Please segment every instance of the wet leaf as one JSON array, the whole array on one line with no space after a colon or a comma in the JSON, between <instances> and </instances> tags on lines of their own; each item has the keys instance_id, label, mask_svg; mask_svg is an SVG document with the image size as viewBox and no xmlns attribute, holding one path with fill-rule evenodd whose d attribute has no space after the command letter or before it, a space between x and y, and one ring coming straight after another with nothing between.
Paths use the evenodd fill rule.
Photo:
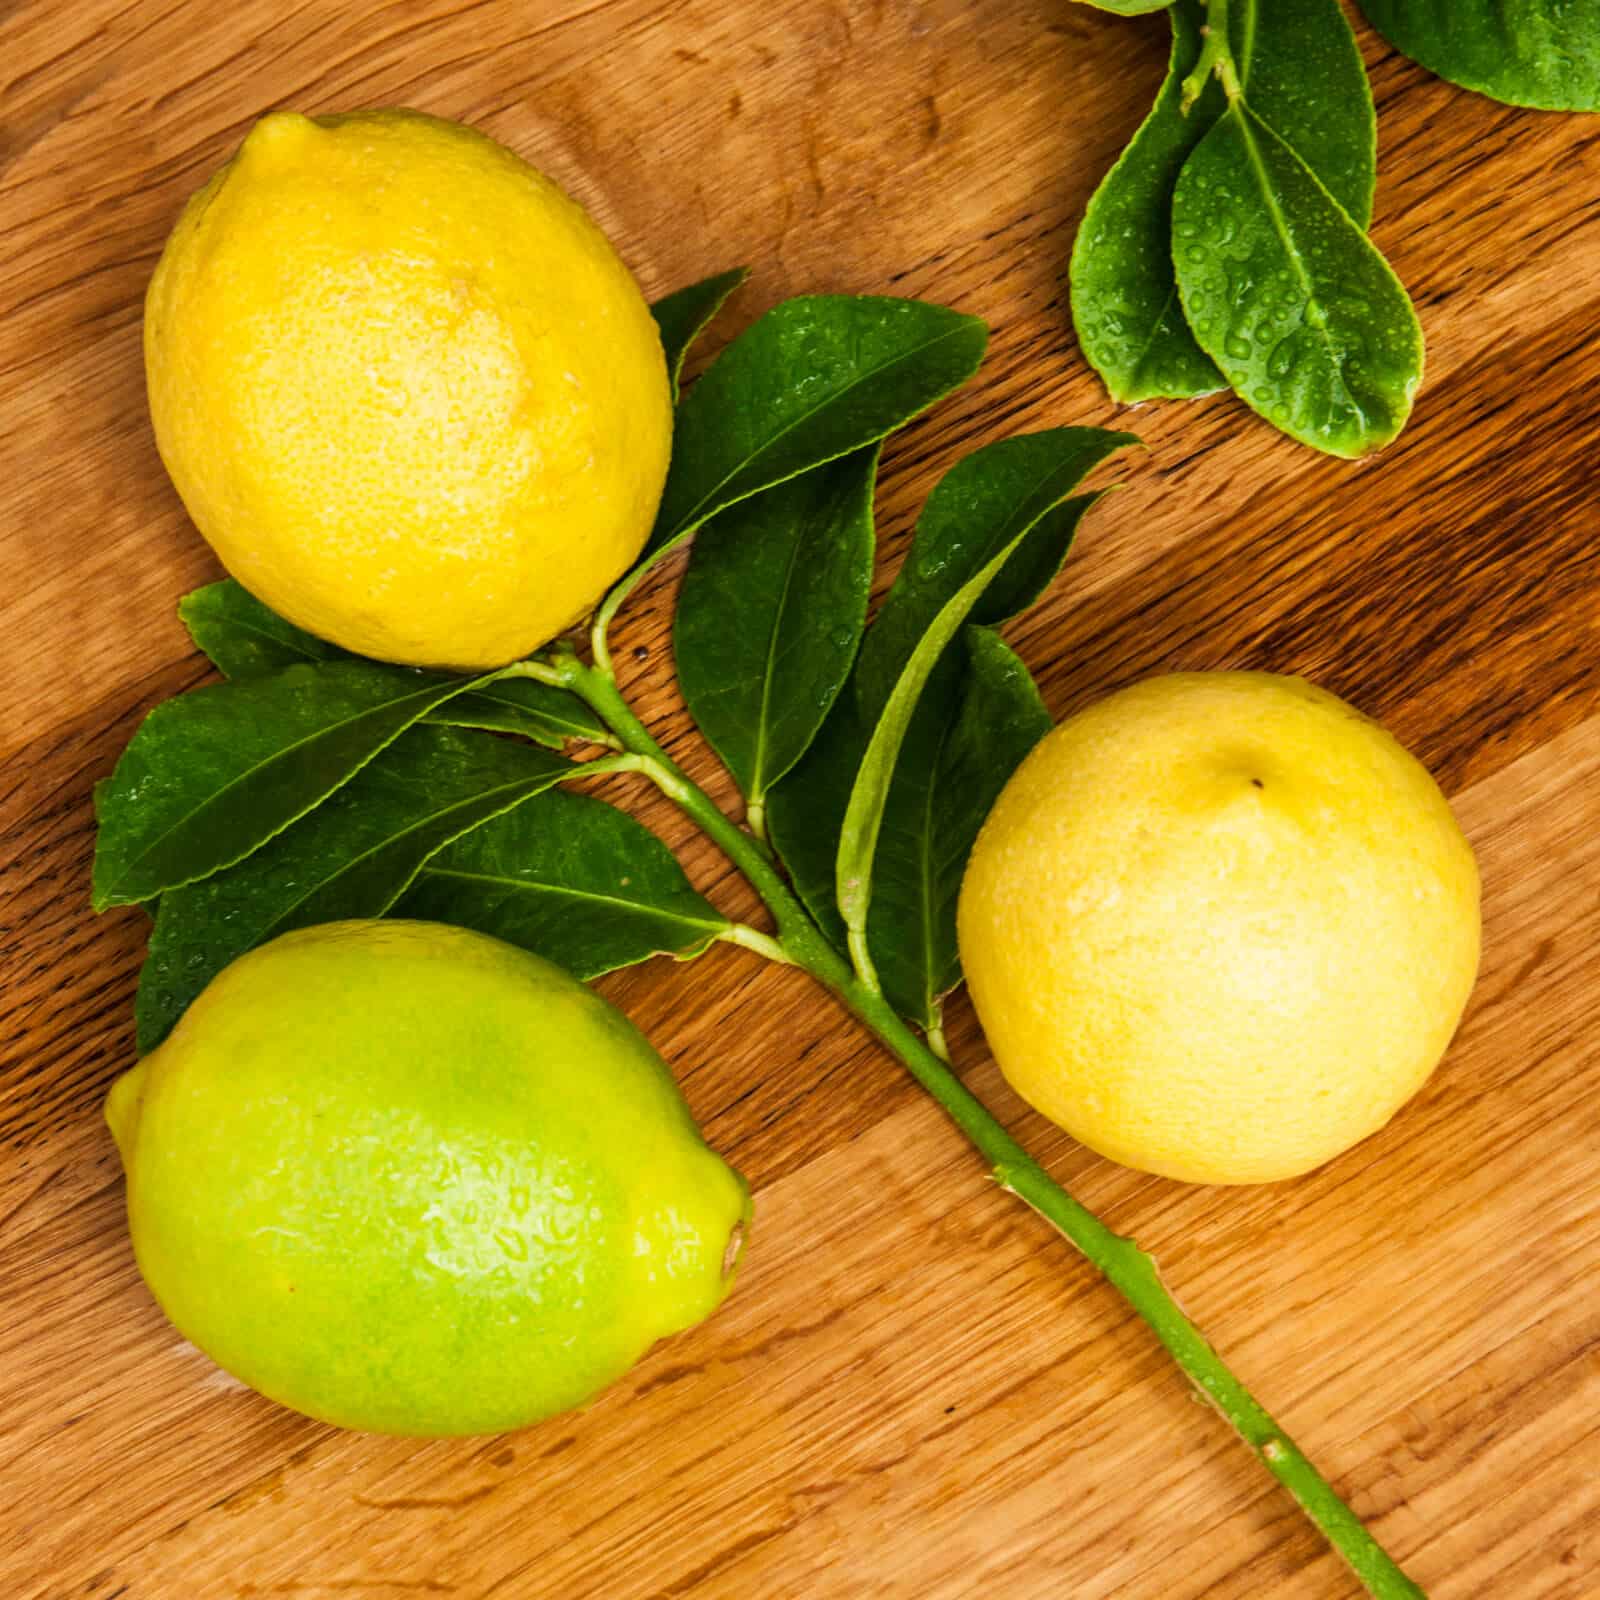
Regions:
<instances>
[{"instance_id":1,"label":"wet leaf","mask_svg":"<svg viewBox=\"0 0 1600 1600\"><path fill-rule=\"evenodd\" d=\"M137 1039L141 1054L155 1048L209 981L233 959L291 929L329 921L380 916L390 908L430 855L461 833L576 773L574 765L534 747L461 731L421 726L409 729L319 807L232 867L165 894L161 899L136 1002Z\"/></svg>"},{"instance_id":2,"label":"wet leaf","mask_svg":"<svg viewBox=\"0 0 1600 1600\"><path fill-rule=\"evenodd\" d=\"M1231 0L1227 17L1230 49L1242 94L1251 111L1296 152L1347 214L1363 229L1370 225L1375 187L1376 121L1370 86L1355 36L1339 0Z\"/></svg>"},{"instance_id":3,"label":"wet leaf","mask_svg":"<svg viewBox=\"0 0 1600 1600\"><path fill-rule=\"evenodd\" d=\"M454 679L356 660L292 666L269 677L197 689L158 706L148 715L107 780L95 791L98 825L93 888L94 909L140 901L200 879L237 862L319 804L429 710L482 680Z\"/></svg>"},{"instance_id":4,"label":"wet leaf","mask_svg":"<svg viewBox=\"0 0 1600 1600\"><path fill-rule=\"evenodd\" d=\"M1335 455L1357 458L1392 441L1406 420L1423 370L1422 335L1409 298L1383 257L1304 164L1246 105L1236 102L1214 127L1184 167L1174 197L1175 261L1185 312L1197 339L1250 406L1294 438Z\"/></svg>"},{"instance_id":5,"label":"wet leaf","mask_svg":"<svg viewBox=\"0 0 1600 1600\"><path fill-rule=\"evenodd\" d=\"M1600 111L1600 0L1358 0L1369 21L1395 48L1448 81L1514 105L1551 110Z\"/></svg>"},{"instance_id":6,"label":"wet leaf","mask_svg":"<svg viewBox=\"0 0 1600 1600\"><path fill-rule=\"evenodd\" d=\"M1199 62L1204 9L1199 0L1178 0L1169 13L1174 35L1168 73L1151 113L1092 198L1075 242L1071 269L1073 314L1081 345L1113 397L1127 404L1158 397L1192 397L1219 389L1223 378L1187 327L1173 274L1171 218L1173 189L1184 163L1222 113L1227 101L1214 77L1187 112L1182 109L1183 83ZM1375 179L1375 123L1370 88L1353 34L1336 0L1235 0L1228 11L1231 58L1241 92L1252 110L1301 156L1343 207L1364 228L1370 219Z\"/></svg>"},{"instance_id":7,"label":"wet leaf","mask_svg":"<svg viewBox=\"0 0 1600 1600\"><path fill-rule=\"evenodd\" d=\"M1218 116L1225 102L1220 86L1213 80L1186 116L1180 109L1183 81L1199 61L1201 0L1179 0L1168 9L1173 35L1168 73L1152 110L1092 196L1075 239L1070 272L1072 314L1080 346L1114 400L1127 405L1153 398L1192 398L1226 387L1222 374L1196 343L1184 319L1173 272L1170 252L1172 191L1184 161Z\"/></svg>"}]
</instances>

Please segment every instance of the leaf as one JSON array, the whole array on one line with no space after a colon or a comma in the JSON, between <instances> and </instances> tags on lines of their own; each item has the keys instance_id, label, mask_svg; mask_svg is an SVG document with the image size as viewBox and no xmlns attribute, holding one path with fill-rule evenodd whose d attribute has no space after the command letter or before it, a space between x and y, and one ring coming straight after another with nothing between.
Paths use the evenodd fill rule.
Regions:
<instances>
[{"instance_id":1,"label":"leaf","mask_svg":"<svg viewBox=\"0 0 1600 1600\"><path fill-rule=\"evenodd\" d=\"M789 876L793 888L825 937L843 953L848 937L835 898L837 846L849 797L870 730L858 711L853 688L846 687L804 758L770 792L766 822L769 839Z\"/></svg>"},{"instance_id":2,"label":"leaf","mask_svg":"<svg viewBox=\"0 0 1600 1600\"><path fill-rule=\"evenodd\" d=\"M221 580L191 592L180 600L177 611L195 644L227 678L241 680L268 676L296 664L308 661L355 659L348 652L297 627L277 614L232 579Z\"/></svg>"},{"instance_id":3,"label":"leaf","mask_svg":"<svg viewBox=\"0 0 1600 1600\"><path fill-rule=\"evenodd\" d=\"M836 860L836 897L853 951L864 936L874 888L874 863L891 784L900 752L923 689L944 652L1031 530L1024 526L942 605L918 640L877 718L855 777L842 826Z\"/></svg>"},{"instance_id":4,"label":"leaf","mask_svg":"<svg viewBox=\"0 0 1600 1600\"><path fill-rule=\"evenodd\" d=\"M423 714L475 682L363 662L294 665L270 677L197 689L154 708L137 731L111 777L96 790L98 822L93 889L94 909L143 900L200 879L240 860L326 798Z\"/></svg>"},{"instance_id":5,"label":"leaf","mask_svg":"<svg viewBox=\"0 0 1600 1600\"><path fill-rule=\"evenodd\" d=\"M488 730L519 735L556 750L570 740L598 743L609 743L610 735L596 714L581 700L565 690L528 678L503 678L443 704L422 719L430 723L463 728Z\"/></svg>"},{"instance_id":6,"label":"leaf","mask_svg":"<svg viewBox=\"0 0 1600 1600\"><path fill-rule=\"evenodd\" d=\"M1172 5L1173 0L1079 0L1079 2L1101 10L1122 16L1133 16L1150 13Z\"/></svg>"},{"instance_id":7,"label":"leaf","mask_svg":"<svg viewBox=\"0 0 1600 1600\"><path fill-rule=\"evenodd\" d=\"M194 591L180 600L179 613L195 643L229 679L242 680L268 675L300 662L362 659L289 623L230 578ZM516 734L557 749L568 739L605 742L606 728L581 700L561 689L529 679L504 679L446 702L421 719L428 722Z\"/></svg>"},{"instance_id":8,"label":"leaf","mask_svg":"<svg viewBox=\"0 0 1600 1600\"><path fill-rule=\"evenodd\" d=\"M874 869L873 897L867 925L869 946L883 991L898 1012L925 1027L935 1020L937 1000L961 981L956 934L956 909L962 874L980 828L1012 772L1052 724L1026 666L991 629L968 626L961 644L967 659L953 716L943 706L931 725L935 737L919 750L909 736L896 766ZM926 706L920 707L913 724L924 722Z\"/></svg>"},{"instance_id":9,"label":"leaf","mask_svg":"<svg viewBox=\"0 0 1600 1600\"><path fill-rule=\"evenodd\" d=\"M818 296L789 299L766 314L727 347L686 397L678 413L672 461L650 547L654 559L717 512L765 488L883 438L967 380L977 368L988 338L983 322L942 307L911 300L870 297Z\"/></svg>"},{"instance_id":10,"label":"leaf","mask_svg":"<svg viewBox=\"0 0 1600 1600\"><path fill-rule=\"evenodd\" d=\"M1395 48L1446 80L1513 105L1549 110L1600 111L1600 0L1358 0L1369 21Z\"/></svg>"},{"instance_id":11,"label":"leaf","mask_svg":"<svg viewBox=\"0 0 1600 1600\"><path fill-rule=\"evenodd\" d=\"M673 855L651 832L627 814L589 796L550 791L464 835L431 860L396 908L397 915L449 922L489 934L546 957L584 980L663 952L683 959L699 954L731 925L691 887Z\"/></svg>"},{"instance_id":12,"label":"leaf","mask_svg":"<svg viewBox=\"0 0 1600 1600\"><path fill-rule=\"evenodd\" d=\"M1296 152L1343 209L1363 230L1370 224L1375 189L1376 121L1370 85L1352 28L1338 0L1231 0L1227 17L1230 51L1244 99L1251 110Z\"/></svg>"},{"instance_id":13,"label":"leaf","mask_svg":"<svg viewBox=\"0 0 1600 1600\"><path fill-rule=\"evenodd\" d=\"M1185 312L1196 337L1250 406L1297 440L1337 456L1357 457L1382 447L1399 434L1422 374L1422 336L1411 302L1386 261L1299 159L1248 107L1236 103L1218 122L1184 167L1174 197L1175 259Z\"/></svg>"},{"instance_id":14,"label":"leaf","mask_svg":"<svg viewBox=\"0 0 1600 1600\"><path fill-rule=\"evenodd\" d=\"M1082 518L1100 494L1064 498L1086 473L1115 450L1140 443L1135 436L1094 429L1061 429L1003 440L975 452L946 474L929 498L906 559L865 640L853 682L858 707L870 719L880 711L910 655L943 605L1003 547L1014 547L1011 556L980 597L972 621L981 624L1000 623L1035 602L1060 570Z\"/></svg>"},{"instance_id":15,"label":"leaf","mask_svg":"<svg viewBox=\"0 0 1600 1600\"><path fill-rule=\"evenodd\" d=\"M874 563L873 495L879 446L875 443L750 497L705 524L695 541L674 620L674 648L678 677L689 711L757 813L769 787L794 765L814 739L849 672L863 632Z\"/></svg>"},{"instance_id":16,"label":"leaf","mask_svg":"<svg viewBox=\"0 0 1600 1600\"><path fill-rule=\"evenodd\" d=\"M1183 81L1199 62L1202 8L1198 0L1179 0L1168 9L1173 34L1169 70L1155 105L1091 198L1074 242L1070 269L1071 307L1080 347L1114 400L1127 405L1154 398L1193 398L1225 387L1222 375L1194 340L1183 317L1171 261L1171 195L1182 165L1226 103L1214 79L1187 115L1180 110Z\"/></svg>"},{"instance_id":17,"label":"leaf","mask_svg":"<svg viewBox=\"0 0 1600 1600\"><path fill-rule=\"evenodd\" d=\"M1088 429L1058 429L994 442L956 464L931 493L904 565L863 643L852 678L807 754L770 793L768 819L771 839L800 897L826 936L842 950L847 934L836 903L837 853L847 805L873 726L925 629L947 600L1018 532L1028 535L981 601L978 619L994 623L1033 602L1060 565L1093 495L1063 500L1089 469L1112 450L1137 441L1133 436ZM955 716L961 690L958 661L934 671L921 715L940 726Z\"/></svg>"},{"instance_id":18,"label":"leaf","mask_svg":"<svg viewBox=\"0 0 1600 1600\"><path fill-rule=\"evenodd\" d=\"M1035 526L1067 497L1089 471L1117 450L1140 443L1134 435L1091 428L1060 428L997 440L966 457L945 474L928 499L904 564L864 643L854 681L860 707L870 719L882 707L916 645L945 604L1001 549ZM982 624L1000 622L1033 602L1058 571L1085 505L1050 526L1060 536L1028 541L979 598L973 620Z\"/></svg>"},{"instance_id":19,"label":"leaf","mask_svg":"<svg viewBox=\"0 0 1600 1600\"><path fill-rule=\"evenodd\" d=\"M1159 397L1193 397L1221 387L1221 374L1197 344L1184 321L1172 266L1171 204L1174 185L1185 161L1226 107L1225 97L1213 77L1187 114L1182 109L1183 83L1199 62L1204 9L1199 0L1180 0L1170 10L1173 38L1168 74L1153 109L1090 202L1074 245L1071 274L1073 314L1081 346L1114 398L1126 404ZM1375 179L1375 123L1370 89L1356 42L1336 0L1233 0L1228 25L1231 62L1248 105L1296 151L1363 228L1370 219Z\"/></svg>"},{"instance_id":20,"label":"leaf","mask_svg":"<svg viewBox=\"0 0 1600 1600\"><path fill-rule=\"evenodd\" d=\"M522 744L447 729L418 726L408 730L317 809L232 867L163 895L139 987L136 1010L139 1051L154 1049L211 979L235 958L293 928L336 920L382 916L406 888L424 861L450 839L572 775L579 769L558 757Z\"/></svg>"},{"instance_id":21,"label":"leaf","mask_svg":"<svg viewBox=\"0 0 1600 1600\"><path fill-rule=\"evenodd\" d=\"M749 269L741 267L702 280L666 296L651 306L651 313L658 325L671 383L676 393L683 364L688 351L733 292L749 278Z\"/></svg>"}]
</instances>

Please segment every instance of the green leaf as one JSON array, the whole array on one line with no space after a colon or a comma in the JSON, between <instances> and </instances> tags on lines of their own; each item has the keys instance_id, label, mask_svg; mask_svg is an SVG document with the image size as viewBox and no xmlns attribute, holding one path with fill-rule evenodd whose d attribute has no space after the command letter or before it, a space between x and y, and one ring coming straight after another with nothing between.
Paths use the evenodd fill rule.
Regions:
<instances>
[{"instance_id":1,"label":"green leaf","mask_svg":"<svg viewBox=\"0 0 1600 1600\"><path fill-rule=\"evenodd\" d=\"M305 661L354 660L350 653L297 627L277 614L232 579L224 579L187 594L179 602L178 613L195 644L228 679L243 680L268 676Z\"/></svg>"},{"instance_id":2,"label":"green leaf","mask_svg":"<svg viewBox=\"0 0 1600 1600\"><path fill-rule=\"evenodd\" d=\"M980 362L988 335L983 322L938 306L910 300L871 297L819 296L789 299L766 314L729 345L686 397L678 413L673 457L650 549L658 556L722 509L756 492L881 439L967 380Z\"/></svg>"},{"instance_id":3,"label":"green leaf","mask_svg":"<svg viewBox=\"0 0 1600 1600\"><path fill-rule=\"evenodd\" d=\"M857 710L854 690L848 686L838 699L815 741L801 760L769 794L766 823L769 839L787 872L794 889L824 936L842 952L846 949L847 933L835 899L837 847L849 796L869 734L869 727Z\"/></svg>"},{"instance_id":4,"label":"green leaf","mask_svg":"<svg viewBox=\"0 0 1600 1600\"><path fill-rule=\"evenodd\" d=\"M923 690L943 654L1031 530L1025 527L1020 530L944 603L929 622L898 677L873 728L851 789L836 856L836 896L853 955L860 961L875 882L875 859L897 761Z\"/></svg>"},{"instance_id":5,"label":"green leaf","mask_svg":"<svg viewBox=\"0 0 1600 1600\"><path fill-rule=\"evenodd\" d=\"M154 708L137 731L111 777L96 790L98 822L93 889L94 909L139 901L198 880L240 860L320 803L423 714L476 682L351 661L296 665L267 678L200 688Z\"/></svg>"},{"instance_id":6,"label":"green leaf","mask_svg":"<svg viewBox=\"0 0 1600 1600\"><path fill-rule=\"evenodd\" d=\"M1150 13L1172 5L1174 0L1078 0L1082 4L1121 16L1134 16Z\"/></svg>"},{"instance_id":7,"label":"green leaf","mask_svg":"<svg viewBox=\"0 0 1600 1600\"><path fill-rule=\"evenodd\" d=\"M651 306L651 312L658 325L671 382L676 392L685 358L689 350L729 297L749 277L749 269L741 267L705 279L666 296Z\"/></svg>"},{"instance_id":8,"label":"green leaf","mask_svg":"<svg viewBox=\"0 0 1600 1600\"><path fill-rule=\"evenodd\" d=\"M967 659L953 707L940 706L930 719L926 693L895 768L874 868L873 896L867 925L869 946L883 991L897 1011L925 1028L935 1020L937 1001L961 980L956 934L956 908L961 879L978 831L1012 772L1051 726L1051 719L1024 664L991 629L968 626L960 645Z\"/></svg>"},{"instance_id":9,"label":"green leaf","mask_svg":"<svg viewBox=\"0 0 1600 1600\"><path fill-rule=\"evenodd\" d=\"M223 580L190 593L179 602L179 614L195 643L230 680L264 677L300 662L362 659L297 627L275 613L233 580ZM607 736L603 725L582 701L563 690L529 679L504 679L446 702L423 718L426 722L517 734L556 749L570 738L603 743Z\"/></svg>"},{"instance_id":10,"label":"green leaf","mask_svg":"<svg viewBox=\"0 0 1600 1600\"><path fill-rule=\"evenodd\" d=\"M1513 105L1552 110L1600 111L1600 0L1358 0L1369 21L1395 48L1448 81Z\"/></svg>"},{"instance_id":11,"label":"green leaf","mask_svg":"<svg viewBox=\"0 0 1600 1600\"><path fill-rule=\"evenodd\" d=\"M605 744L611 739L603 723L581 699L563 689L528 678L504 678L450 701L430 712L423 720L435 724L516 734L556 750L571 740Z\"/></svg>"},{"instance_id":12,"label":"green leaf","mask_svg":"<svg viewBox=\"0 0 1600 1600\"><path fill-rule=\"evenodd\" d=\"M1074 242L1070 269L1071 307L1080 347L1114 399L1126 405L1154 398L1193 398L1224 387L1223 376L1194 340L1183 317L1171 261L1171 195L1184 162L1225 105L1220 86L1213 79L1187 115L1181 111L1182 83L1200 59L1200 0L1179 0L1168 9L1173 33L1169 69L1156 103L1092 197Z\"/></svg>"},{"instance_id":13,"label":"green leaf","mask_svg":"<svg viewBox=\"0 0 1600 1600\"><path fill-rule=\"evenodd\" d=\"M907 660L941 609L1002 547L1017 546L1018 535L1033 529L1076 488L1086 474L1115 451L1140 443L1134 435L1091 428L1061 428L1001 439L964 458L945 474L929 497L905 561L863 645L854 681L859 706L870 719L887 699ZM1027 541L977 600L974 622L998 623L1033 602L1059 569L1084 509L1082 505L1048 526L1056 536Z\"/></svg>"},{"instance_id":14,"label":"green leaf","mask_svg":"<svg viewBox=\"0 0 1600 1600\"><path fill-rule=\"evenodd\" d=\"M1172 266L1171 204L1174 185L1186 159L1220 116L1227 102L1213 77L1187 114L1182 110L1183 82L1199 63L1205 11L1199 0L1180 0L1170 10L1173 39L1168 75L1150 114L1092 198L1074 245L1071 274L1073 314L1081 346L1114 398L1126 404L1159 397L1193 397L1221 387L1221 374L1193 338L1183 317ZM1296 150L1350 214L1364 227L1370 218L1375 178L1375 124L1370 89L1354 37L1336 0L1235 0L1228 12L1229 57L1248 105Z\"/></svg>"},{"instance_id":15,"label":"green leaf","mask_svg":"<svg viewBox=\"0 0 1600 1600\"><path fill-rule=\"evenodd\" d=\"M291 929L336 920L382 916L405 889L425 860L454 837L576 773L578 768L556 756L524 745L449 729L419 726L409 729L319 807L232 867L162 896L135 1006L139 1051L155 1048L211 979L235 958Z\"/></svg>"},{"instance_id":16,"label":"green leaf","mask_svg":"<svg viewBox=\"0 0 1600 1600\"><path fill-rule=\"evenodd\" d=\"M1229 0L1228 32L1231 57L1246 104L1282 141L1291 147L1356 224L1364 230L1370 223L1375 189L1376 121L1370 85L1355 36L1339 0Z\"/></svg>"},{"instance_id":17,"label":"green leaf","mask_svg":"<svg viewBox=\"0 0 1600 1600\"><path fill-rule=\"evenodd\" d=\"M431 860L396 908L397 915L449 922L489 934L544 956L585 980L663 952L682 959L699 955L730 923L690 886L674 856L650 831L624 812L590 797L552 790L464 835Z\"/></svg>"},{"instance_id":18,"label":"green leaf","mask_svg":"<svg viewBox=\"0 0 1600 1600\"><path fill-rule=\"evenodd\" d=\"M1301 161L1246 105L1234 104L1184 166L1174 197L1175 260L1185 312L1197 339L1252 408L1299 441L1338 456L1359 457L1390 442L1404 424L1423 370L1422 334L1410 301L1386 261Z\"/></svg>"},{"instance_id":19,"label":"green leaf","mask_svg":"<svg viewBox=\"0 0 1600 1600\"><path fill-rule=\"evenodd\" d=\"M1132 436L1089 429L1060 429L994 442L956 464L931 493L904 565L863 644L853 676L808 752L770 793L768 817L770 836L797 892L827 938L843 949L847 934L836 903L837 850L849 800L874 723L928 625L952 596L1019 533L1026 536L980 601L978 619L996 623L1033 602L1057 570L1094 495L1064 499L1088 470L1112 450L1137 441ZM961 692L959 661L940 665L923 697L926 716L937 728L955 717Z\"/></svg>"},{"instance_id":20,"label":"green leaf","mask_svg":"<svg viewBox=\"0 0 1600 1600\"><path fill-rule=\"evenodd\" d=\"M678 679L690 712L757 814L768 789L792 767L810 745L850 671L863 631L874 563L873 495L879 446L872 444L736 504L704 526L695 541L675 617L674 646Z\"/></svg>"}]
</instances>

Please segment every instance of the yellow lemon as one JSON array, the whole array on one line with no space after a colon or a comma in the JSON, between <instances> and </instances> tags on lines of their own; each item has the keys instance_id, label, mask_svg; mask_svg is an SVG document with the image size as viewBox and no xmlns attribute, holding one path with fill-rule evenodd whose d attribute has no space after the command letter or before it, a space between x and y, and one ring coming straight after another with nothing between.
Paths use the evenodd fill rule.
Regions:
<instances>
[{"instance_id":1,"label":"yellow lemon","mask_svg":"<svg viewBox=\"0 0 1600 1600\"><path fill-rule=\"evenodd\" d=\"M1381 1127L1427 1078L1448 1045L1475 979L1480 943L1479 882L1473 855L1432 776L1380 726L1306 681L1260 673L1222 672L1154 678L1113 695L1055 728L1017 770L985 824L968 866L959 904L960 949L973 998L996 1059L1018 1093L1085 1144L1113 1159L1161 1175L1213 1184L1282 1180L1315 1167Z\"/></svg>"},{"instance_id":2,"label":"yellow lemon","mask_svg":"<svg viewBox=\"0 0 1600 1600\"><path fill-rule=\"evenodd\" d=\"M174 1325L224 1367L279 1402L343 1427L416 1435L497 1433L581 1404L625 1372L655 1340L704 1320L729 1291L751 1216L745 1183L705 1145L666 1065L625 1017L561 969L501 942L454 926L388 919L328 924L286 934L234 962L207 987L165 1042L115 1083L105 1108L126 1169L129 1222L141 1272Z\"/></svg>"},{"instance_id":3,"label":"yellow lemon","mask_svg":"<svg viewBox=\"0 0 1600 1600\"><path fill-rule=\"evenodd\" d=\"M258 121L235 156L190 201L169 239L146 296L145 351L150 406L160 453L192 518L234 578L294 623L357 653L404 663L465 668L506 664L584 616L642 550L662 491L671 443L672 403L660 337L639 288L597 227L554 183L486 136L448 121L392 109L313 119L284 111Z\"/></svg>"}]
</instances>

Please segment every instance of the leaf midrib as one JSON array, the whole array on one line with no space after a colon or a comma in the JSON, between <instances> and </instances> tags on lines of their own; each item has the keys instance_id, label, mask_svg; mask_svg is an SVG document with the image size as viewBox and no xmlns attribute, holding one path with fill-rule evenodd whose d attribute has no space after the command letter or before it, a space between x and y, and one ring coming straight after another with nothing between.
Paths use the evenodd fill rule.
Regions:
<instances>
[{"instance_id":1,"label":"leaf midrib","mask_svg":"<svg viewBox=\"0 0 1600 1600\"><path fill-rule=\"evenodd\" d=\"M709 922L685 913L594 891L527 879L424 864L417 878L448 878L455 881L482 883L520 892L565 896L677 922L690 927L717 931L732 925L724 920Z\"/></svg>"},{"instance_id":2,"label":"leaf midrib","mask_svg":"<svg viewBox=\"0 0 1600 1600\"><path fill-rule=\"evenodd\" d=\"M1247 119L1253 117L1297 159L1302 159L1252 108L1247 105L1233 107L1249 162L1255 175L1275 231L1305 292L1307 304L1322 313L1322 324L1311 323L1308 317L1301 325L1311 325L1325 347L1334 380L1364 431L1370 431L1373 424L1346 384L1343 367L1328 329L1326 317L1297 247L1290 236L1284 216ZM1329 194L1330 203L1337 204Z\"/></svg>"},{"instance_id":3,"label":"leaf midrib","mask_svg":"<svg viewBox=\"0 0 1600 1600\"><path fill-rule=\"evenodd\" d=\"M134 869L151 858L176 832L252 777L283 758L337 732L347 729L368 718L376 717L402 706L410 699L422 700L438 691L436 686L365 709L355 715L327 725L315 732L281 747L265 760L254 764L208 796L203 802L186 812L148 843L138 856L131 858L116 882L122 884ZM260 840L255 848L275 837L334 790L327 790L317 799L294 813ZM387 746L380 745L355 766L334 788L339 788ZM168 889L186 886L197 879L190 878L164 886ZM221 863L215 870L221 870L243 856ZM403 726L395 730L394 738L406 730ZM114 885L109 892L119 892Z\"/></svg>"},{"instance_id":4,"label":"leaf midrib","mask_svg":"<svg viewBox=\"0 0 1600 1600\"><path fill-rule=\"evenodd\" d=\"M756 728L748 801L754 803L761 801L765 793L762 771L768 740L768 719L777 654L777 645L801 549L805 542L803 520L792 542L782 584L769 633Z\"/></svg>"}]
</instances>

